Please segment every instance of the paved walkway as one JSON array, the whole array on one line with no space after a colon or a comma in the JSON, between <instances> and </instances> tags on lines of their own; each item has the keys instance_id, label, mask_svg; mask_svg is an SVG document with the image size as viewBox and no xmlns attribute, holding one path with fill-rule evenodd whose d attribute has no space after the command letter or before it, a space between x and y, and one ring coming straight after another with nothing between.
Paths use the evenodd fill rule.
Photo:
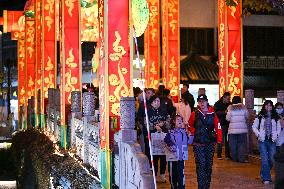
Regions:
<instances>
[{"instance_id":1,"label":"paved walkway","mask_svg":"<svg viewBox=\"0 0 284 189\"><path fill-rule=\"evenodd\" d=\"M211 189L273 189L273 185L266 186L262 184L259 174L260 168L260 164L250 163L236 163L229 160L218 160L215 155L214 162L212 180L211 185ZM194 158L192 148L189 148L189 156L190 160L186 161L185 173L186 177L186 189L197 189L197 184ZM170 189L170 185L168 181L165 183L158 183L158 189ZM168 180L168 175L167 178Z\"/></svg>"}]
</instances>

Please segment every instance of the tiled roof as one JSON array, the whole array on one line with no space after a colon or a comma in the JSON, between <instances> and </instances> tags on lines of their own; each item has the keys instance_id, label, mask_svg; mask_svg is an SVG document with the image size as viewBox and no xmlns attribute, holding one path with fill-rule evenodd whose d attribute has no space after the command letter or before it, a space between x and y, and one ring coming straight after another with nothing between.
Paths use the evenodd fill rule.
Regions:
<instances>
[{"instance_id":1,"label":"tiled roof","mask_svg":"<svg viewBox=\"0 0 284 189\"><path fill-rule=\"evenodd\" d=\"M205 83L212 84L218 84L218 66L199 57L189 57L185 58L181 61L180 74L180 79L183 81L188 81L191 83L201 84Z\"/></svg>"}]
</instances>

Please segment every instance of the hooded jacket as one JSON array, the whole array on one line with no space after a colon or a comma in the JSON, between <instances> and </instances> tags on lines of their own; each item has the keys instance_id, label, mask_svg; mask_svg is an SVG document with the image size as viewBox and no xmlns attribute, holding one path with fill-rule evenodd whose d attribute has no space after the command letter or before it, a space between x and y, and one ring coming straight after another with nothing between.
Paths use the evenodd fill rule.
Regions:
<instances>
[{"instance_id":1,"label":"hooded jacket","mask_svg":"<svg viewBox=\"0 0 284 189\"><path fill-rule=\"evenodd\" d=\"M164 140L164 141L167 145L167 146L171 147L173 146L177 149L178 149L179 156L179 160L186 160L188 159L184 159L184 157L183 153L188 153L188 149L189 139L186 130L182 128L176 128L169 130L169 131L166 136Z\"/></svg>"},{"instance_id":2,"label":"hooded jacket","mask_svg":"<svg viewBox=\"0 0 284 189\"><path fill-rule=\"evenodd\" d=\"M229 105L228 110L226 117L227 121L231 122L229 123L228 134L237 134L248 133L247 122L249 115L247 108L242 103L238 103L238 104Z\"/></svg>"}]
</instances>

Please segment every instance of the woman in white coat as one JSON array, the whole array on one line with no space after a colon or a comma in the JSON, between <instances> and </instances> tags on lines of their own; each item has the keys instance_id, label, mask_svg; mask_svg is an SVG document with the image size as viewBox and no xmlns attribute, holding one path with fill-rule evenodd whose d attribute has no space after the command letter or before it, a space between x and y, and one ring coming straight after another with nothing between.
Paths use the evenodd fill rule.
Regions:
<instances>
[{"instance_id":1,"label":"woman in white coat","mask_svg":"<svg viewBox=\"0 0 284 189\"><path fill-rule=\"evenodd\" d=\"M261 166L260 175L262 180L264 184L269 184L272 180L270 171L273 166L274 160L274 156L276 152L276 142L281 130L281 126L280 124L279 117L276 112L272 101L270 100L266 100L263 105L261 110L256 118L252 127L254 133L258 139L260 155L261 157Z\"/></svg>"},{"instance_id":2,"label":"woman in white coat","mask_svg":"<svg viewBox=\"0 0 284 189\"><path fill-rule=\"evenodd\" d=\"M227 109L228 111L226 117L227 121L229 121L228 136L231 155L233 161L239 162L243 163L248 161L246 159L247 147L247 135L248 131L247 124L249 115L248 112L247 108L241 102L241 98L238 96L234 96L232 100L232 105L230 105Z\"/></svg>"}]
</instances>

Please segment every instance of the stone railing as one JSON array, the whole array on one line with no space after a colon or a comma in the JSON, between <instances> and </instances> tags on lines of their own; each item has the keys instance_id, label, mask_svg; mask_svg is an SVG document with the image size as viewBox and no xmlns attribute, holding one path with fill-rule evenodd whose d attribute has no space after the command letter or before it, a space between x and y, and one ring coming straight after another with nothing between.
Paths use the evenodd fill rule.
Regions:
<instances>
[{"instance_id":1,"label":"stone railing","mask_svg":"<svg viewBox=\"0 0 284 189\"><path fill-rule=\"evenodd\" d=\"M120 181L115 181L116 185L120 188L127 189L137 188L138 189L150 189L154 188L154 183L152 175L150 171L149 161L145 154L143 154L141 150L141 146L137 142L137 134L135 129L134 131L135 119L135 99L131 97L121 98L120 108L121 116L120 121L120 125L121 129L119 132L117 140L118 148L118 153L114 159L115 177Z\"/></svg>"},{"instance_id":2,"label":"stone railing","mask_svg":"<svg viewBox=\"0 0 284 189\"><path fill-rule=\"evenodd\" d=\"M142 153L141 147L137 142L137 134L135 129L134 131L135 121L135 103L134 98L121 98L121 116L120 121L121 125L121 129L115 136L115 142L113 152L114 156L113 160L114 172L114 185L120 188L131 189L131 188L144 189L142 188L152 189L154 186L152 174L151 174L149 162L145 154ZM94 97L92 93L84 93L83 98L83 110L81 113L80 100L79 98L77 104L71 104L71 112L69 125L70 133L69 139L71 151L75 150L77 158L81 160L91 173L99 178L101 177L100 140L100 123L97 121L94 109ZM47 130L54 135L56 140L60 142L60 117L60 113L56 107L49 104L47 112L48 112L47 121ZM54 175L54 179L66 188L70 188L71 185L69 179L61 175ZM77 93L74 98L79 96Z\"/></svg>"}]
</instances>

